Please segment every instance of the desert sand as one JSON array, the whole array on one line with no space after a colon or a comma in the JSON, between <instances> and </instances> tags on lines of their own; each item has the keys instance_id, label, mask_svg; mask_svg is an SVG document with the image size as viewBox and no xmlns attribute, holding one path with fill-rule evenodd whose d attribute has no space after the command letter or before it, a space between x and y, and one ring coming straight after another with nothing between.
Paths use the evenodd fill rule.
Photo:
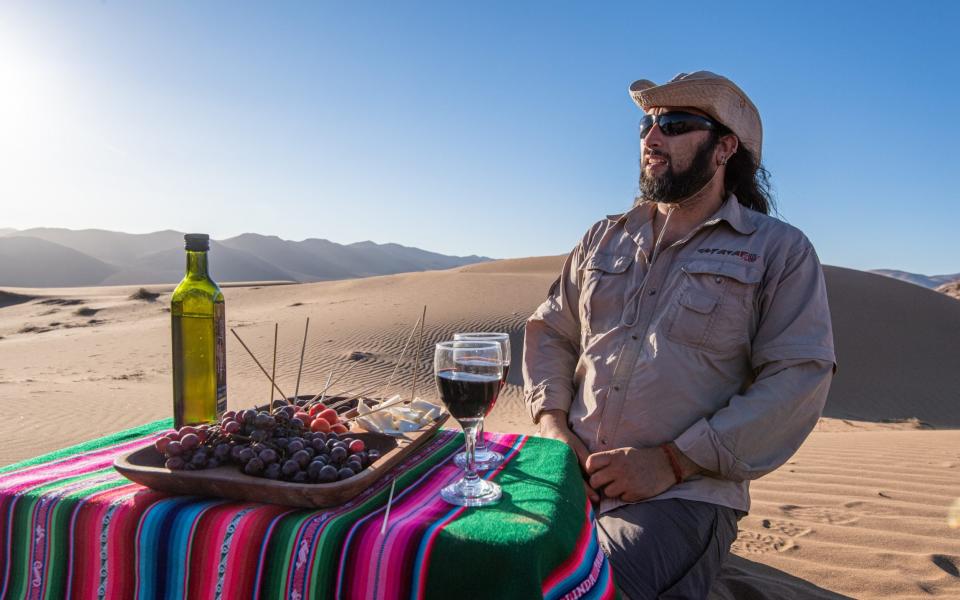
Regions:
<instances>
[{"instance_id":1,"label":"desert sand","mask_svg":"<svg viewBox=\"0 0 960 600\"><path fill-rule=\"evenodd\" d=\"M840 366L824 418L798 453L780 469L752 484L753 512L741 522L734 553L714 591L715 598L960 598L960 513L949 523L951 504L960 512L960 368L960 302L937 292L872 274L827 266L826 270ZM355 364L336 391L408 392L413 382L411 353L400 364L394 384L382 389L400 359L401 350L424 305L428 306L423 346L419 350L418 395L435 398L431 369L432 344L463 330L511 331L514 346L509 384L487 424L488 429L535 433L521 399L519 362L524 320L542 300L560 268L561 257L501 261L439 271L297 285L232 287L225 289L228 322L266 365L271 361L274 323L279 323L278 383L286 394L294 394L305 319L311 320L300 394L319 390L331 372L340 373ZM171 414L170 336L168 307L170 286L147 286L161 295L155 300L131 299L138 286L57 289L3 289L0 306L0 466ZM268 400L271 386L228 332L228 384L230 408L248 407Z\"/></svg>"}]
</instances>

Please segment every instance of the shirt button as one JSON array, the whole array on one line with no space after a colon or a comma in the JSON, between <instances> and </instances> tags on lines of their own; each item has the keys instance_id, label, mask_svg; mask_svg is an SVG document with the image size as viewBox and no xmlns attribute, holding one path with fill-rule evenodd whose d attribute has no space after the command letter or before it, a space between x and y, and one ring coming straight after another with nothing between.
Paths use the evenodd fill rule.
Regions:
<instances>
[{"instance_id":1,"label":"shirt button","mask_svg":"<svg viewBox=\"0 0 960 600\"><path fill-rule=\"evenodd\" d=\"M656 294L656 290L654 289L649 291L649 295L652 296Z\"/></svg>"},{"instance_id":2,"label":"shirt button","mask_svg":"<svg viewBox=\"0 0 960 600\"><path fill-rule=\"evenodd\" d=\"M722 278L720 276L716 276L715 278L715 282L719 284L722 282Z\"/></svg>"},{"instance_id":3,"label":"shirt button","mask_svg":"<svg viewBox=\"0 0 960 600\"><path fill-rule=\"evenodd\" d=\"M613 388L616 391L620 391L620 386L618 385L614 385Z\"/></svg>"},{"instance_id":4,"label":"shirt button","mask_svg":"<svg viewBox=\"0 0 960 600\"><path fill-rule=\"evenodd\" d=\"M605 438L600 440L602 445L607 445L607 441Z\"/></svg>"},{"instance_id":5,"label":"shirt button","mask_svg":"<svg viewBox=\"0 0 960 600\"><path fill-rule=\"evenodd\" d=\"M636 335L631 335L632 340L637 340L638 338L638 336Z\"/></svg>"}]
</instances>

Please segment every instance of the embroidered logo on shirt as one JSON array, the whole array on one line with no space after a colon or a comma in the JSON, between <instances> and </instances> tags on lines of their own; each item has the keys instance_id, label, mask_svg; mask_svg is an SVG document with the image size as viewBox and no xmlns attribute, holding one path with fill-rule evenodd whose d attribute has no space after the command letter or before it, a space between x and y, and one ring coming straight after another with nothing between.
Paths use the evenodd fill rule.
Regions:
<instances>
[{"instance_id":1,"label":"embroidered logo on shirt","mask_svg":"<svg viewBox=\"0 0 960 600\"><path fill-rule=\"evenodd\" d=\"M705 254L713 254L737 256L747 262L751 263L756 262L759 257L760 256L757 254L741 250L719 249L715 248L702 248L697 250L698 253Z\"/></svg>"}]
</instances>

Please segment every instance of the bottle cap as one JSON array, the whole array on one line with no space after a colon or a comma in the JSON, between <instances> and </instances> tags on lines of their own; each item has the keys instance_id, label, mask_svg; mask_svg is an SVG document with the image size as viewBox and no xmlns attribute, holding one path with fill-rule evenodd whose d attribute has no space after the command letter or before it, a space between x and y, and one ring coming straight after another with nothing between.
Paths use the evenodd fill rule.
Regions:
<instances>
[{"instance_id":1,"label":"bottle cap","mask_svg":"<svg viewBox=\"0 0 960 600\"><path fill-rule=\"evenodd\" d=\"M185 249L189 251L201 251L205 252L209 250L209 234L194 233L184 235L185 245Z\"/></svg>"}]
</instances>

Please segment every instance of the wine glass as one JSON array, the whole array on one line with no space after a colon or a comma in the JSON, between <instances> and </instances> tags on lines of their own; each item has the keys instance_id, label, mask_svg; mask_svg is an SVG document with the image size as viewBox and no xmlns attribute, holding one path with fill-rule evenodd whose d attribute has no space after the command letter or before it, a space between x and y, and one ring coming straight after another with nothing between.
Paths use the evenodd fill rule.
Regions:
<instances>
[{"instance_id":1,"label":"wine glass","mask_svg":"<svg viewBox=\"0 0 960 600\"><path fill-rule=\"evenodd\" d=\"M503 358L503 371L500 389L505 385L509 369L511 352L509 334L500 332L466 332L454 334L454 340L495 342L500 345ZM476 469L481 470L487 470L499 466L503 461L503 455L487 448L484 432L483 421L479 428L475 452ZM454 459L457 466L464 467L466 463L466 455L464 451L456 455ZM487 416L495 404L495 400L487 411Z\"/></svg>"},{"instance_id":2,"label":"wine glass","mask_svg":"<svg viewBox=\"0 0 960 600\"><path fill-rule=\"evenodd\" d=\"M449 341L438 343L435 350L435 375L440 396L449 413L459 422L465 433L467 459L464 476L458 481L441 489L441 497L449 503L462 506L481 506L497 502L502 494L500 486L480 478L476 470L474 454L477 432L489 407L493 405L499 392L502 375L502 354L500 345L495 342Z\"/></svg>"}]
</instances>

